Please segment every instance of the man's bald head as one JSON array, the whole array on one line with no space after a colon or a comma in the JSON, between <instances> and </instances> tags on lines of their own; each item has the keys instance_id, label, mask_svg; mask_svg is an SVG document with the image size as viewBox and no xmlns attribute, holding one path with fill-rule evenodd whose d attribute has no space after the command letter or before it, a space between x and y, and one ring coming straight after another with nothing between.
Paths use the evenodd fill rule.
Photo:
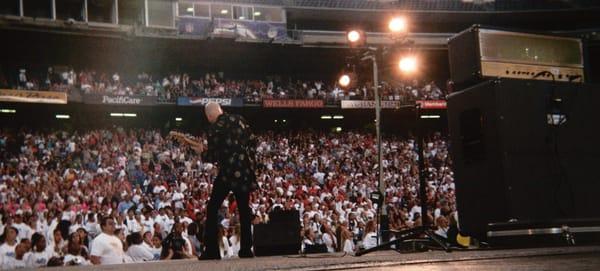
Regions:
<instances>
[{"instance_id":1,"label":"man's bald head","mask_svg":"<svg viewBox=\"0 0 600 271\"><path fill-rule=\"evenodd\" d=\"M208 102L205 106L205 113L207 118L210 123L212 123L216 122L217 118L221 115L223 114L220 104L219 104L215 102Z\"/></svg>"}]
</instances>

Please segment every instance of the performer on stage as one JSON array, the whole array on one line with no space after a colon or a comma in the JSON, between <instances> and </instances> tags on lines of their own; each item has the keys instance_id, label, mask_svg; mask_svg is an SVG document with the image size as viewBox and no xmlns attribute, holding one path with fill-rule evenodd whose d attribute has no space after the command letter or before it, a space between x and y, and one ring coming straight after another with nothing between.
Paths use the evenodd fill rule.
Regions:
<instances>
[{"instance_id":1,"label":"performer on stage","mask_svg":"<svg viewBox=\"0 0 600 271\"><path fill-rule=\"evenodd\" d=\"M253 243L251 229L251 211L249 205L249 197L251 192L257 188L255 172L255 151L256 143L244 118L238 115L224 113L218 103L210 102L205 107L205 113L211 125L208 132L208 148L201 144L194 144L193 148L198 152L203 154L203 162L218 162L219 172L213 184L212 192L208 203L204 239L206 248L200 259L221 259L217 237L218 227L217 215L222 203L231 190L234 194L240 214L241 238L241 246L238 254L240 258L255 257L251 249Z\"/></svg>"}]
</instances>

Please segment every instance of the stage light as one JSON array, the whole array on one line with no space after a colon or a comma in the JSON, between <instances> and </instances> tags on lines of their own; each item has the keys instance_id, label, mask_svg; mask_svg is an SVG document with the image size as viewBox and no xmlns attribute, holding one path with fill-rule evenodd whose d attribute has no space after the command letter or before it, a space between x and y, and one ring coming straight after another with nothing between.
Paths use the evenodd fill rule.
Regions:
<instances>
[{"instance_id":1,"label":"stage light","mask_svg":"<svg viewBox=\"0 0 600 271\"><path fill-rule=\"evenodd\" d=\"M351 79L349 75L345 74L339 78L338 82L342 87L346 87L350 85Z\"/></svg>"},{"instance_id":2,"label":"stage light","mask_svg":"<svg viewBox=\"0 0 600 271\"><path fill-rule=\"evenodd\" d=\"M361 34L359 31L355 30L352 30L347 33L347 40L351 43L356 43L360 41L362 39Z\"/></svg>"},{"instance_id":3,"label":"stage light","mask_svg":"<svg viewBox=\"0 0 600 271\"><path fill-rule=\"evenodd\" d=\"M3 113L7 113L12 114L16 113L16 110L12 109L1 109L0 112Z\"/></svg>"},{"instance_id":4,"label":"stage light","mask_svg":"<svg viewBox=\"0 0 600 271\"><path fill-rule=\"evenodd\" d=\"M333 116L333 119L344 119L344 116L340 115L337 115Z\"/></svg>"},{"instance_id":5,"label":"stage light","mask_svg":"<svg viewBox=\"0 0 600 271\"><path fill-rule=\"evenodd\" d=\"M341 132L342 131L342 127L336 127L335 130L337 132Z\"/></svg>"},{"instance_id":6,"label":"stage light","mask_svg":"<svg viewBox=\"0 0 600 271\"><path fill-rule=\"evenodd\" d=\"M113 117L123 117L123 113L110 113L110 116Z\"/></svg>"},{"instance_id":7,"label":"stage light","mask_svg":"<svg viewBox=\"0 0 600 271\"><path fill-rule=\"evenodd\" d=\"M322 117L321 115L321 119L325 120L328 119L326 120L332 119L332 116L327 115L323 115Z\"/></svg>"},{"instance_id":8,"label":"stage light","mask_svg":"<svg viewBox=\"0 0 600 271\"><path fill-rule=\"evenodd\" d=\"M403 57L400 59L399 66L401 72L406 73L412 73L416 71L418 65L416 57L412 56L407 56L409 57Z\"/></svg>"},{"instance_id":9,"label":"stage light","mask_svg":"<svg viewBox=\"0 0 600 271\"><path fill-rule=\"evenodd\" d=\"M175 117L175 121L180 122L183 120L181 117L177 117L176 119Z\"/></svg>"},{"instance_id":10,"label":"stage light","mask_svg":"<svg viewBox=\"0 0 600 271\"><path fill-rule=\"evenodd\" d=\"M391 19L388 25L389 29L392 33L404 33L408 32L407 29L407 22L405 17L395 17Z\"/></svg>"},{"instance_id":11,"label":"stage light","mask_svg":"<svg viewBox=\"0 0 600 271\"><path fill-rule=\"evenodd\" d=\"M57 114L56 116L55 114L55 118L58 119L70 119L70 116L68 115Z\"/></svg>"},{"instance_id":12,"label":"stage light","mask_svg":"<svg viewBox=\"0 0 600 271\"><path fill-rule=\"evenodd\" d=\"M438 115L421 115L420 118L423 119L438 119L442 116Z\"/></svg>"}]
</instances>

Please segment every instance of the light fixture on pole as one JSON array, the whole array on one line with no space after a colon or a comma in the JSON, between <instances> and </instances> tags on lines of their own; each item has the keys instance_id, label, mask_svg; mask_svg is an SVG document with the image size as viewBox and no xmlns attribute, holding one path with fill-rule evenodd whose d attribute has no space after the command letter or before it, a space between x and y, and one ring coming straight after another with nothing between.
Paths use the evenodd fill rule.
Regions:
<instances>
[{"instance_id":1,"label":"light fixture on pole","mask_svg":"<svg viewBox=\"0 0 600 271\"><path fill-rule=\"evenodd\" d=\"M388 243L386 235L387 214L385 206L386 203L385 184L383 177L382 149L381 132L381 101L379 96L378 73L378 61L390 47L383 47L369 46L364 53L363 51L361 60L371 60L373 65L373 84L375 100L376 125L378 172L377 177L379 190L370 195L372 200L378 203L378 227L377 246L356 252L355 256L360 256L371 252L390 248L391 244L399 248L404 241L425 236L430 241L447 251L450 251L450 247L433 233L431 225L426 218L422 218L423 226L401 231L397 235L395 240ZM406 47L410 48L414 42L406 38L408 33L407 19L399 17L391 20L388 25L393 43L392 48ZM412 74L418 71L418 59L414 56L407 56L400 59L399 66L400 71L407 74ZM427 217L426 206L422 204L426 202L424 175L423 177L424 169L423 153L419 153L420 170L419 181L421 189L419 195L422 211L422 217ZM419 126L417 140L419 144L417 151L422 151L421 132ZM419 109L419 104L416 105L416 115L420 116ZM421 119L417 116L417 123ZM385 242L380 244L380 239Z\"/></svg>"},{"instance_id":2,"label":"light fixture on pole","mask_svg":"<svg viewBox=\"0 0 600 271\"><path fill-rule=\"evenodd\" d=\"M351 30L347 32L346 33L346 39L350 46L353 47L357 47L364 46L366 43L366 36L364 31L360 30Z\"/></svg>"},{"instance_id":3,"label":"light fixture on pole","mask_svg":"<svg viewBox=\"0 0 600 271\"><path fill-rule=\"evenodd\" d=\"M388 24L389 31L393 34L404 34L408 32L408 30L407 21L405 17L401 16L397 17L395 17L390 20Z\"/></svg>"},{"instance_id":4,"label":"light fixture on pole","mask_svg":"<svg viewBox=\"0 0 600 271\"><path fill-rule=\"evenodd\" d=\"M347 40L352 43L358 42L361 38L361 35L359 31L356 30L352 30L347 33Z\"/></svg>"},{"instance_id":5,"label":"light fixture on pole","mask_svg":"<svg viewBox=\"0 0 600 271\"><path fill-rule=\"evenodd\" d=\"M349 86L351 82L351 78L348 74L344 74L339 78L338 82L341 87L345 87L344 88Z\"/></svg>"},{"instance_id":6,"label":"light fixture on pole","mask_svg":"<svg viewBox=\"0 0 600 271\"><path fill-rule=\"evenodd\" d=\"M414 56L405 56L400 59L399 64L399 68L401 72L407 74L411 74L416 72L418 68L418 61L416 57Z\"/></svg>"}]
</instances>

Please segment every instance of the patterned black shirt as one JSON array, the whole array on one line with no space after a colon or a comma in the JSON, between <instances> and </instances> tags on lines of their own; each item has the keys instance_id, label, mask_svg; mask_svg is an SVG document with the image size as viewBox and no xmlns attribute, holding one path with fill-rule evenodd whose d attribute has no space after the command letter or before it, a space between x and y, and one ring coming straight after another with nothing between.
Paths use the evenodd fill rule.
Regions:
<instances>
[{"instance_id":1,"label":"patterned black shirt","mask_svg":"<svg viewBox=\"0 0 600 271\"><path fill-rule=\"evenodd\" d=\"M211 124L208 133L208 148L203 157L204 161L211 162L217 162L219 167L219 173L216 181L220 181L230 184L231 189L240 188L244 190L252 190L256 189L255 163L256 147L256 142L255 138L251 132L250 127L242 116L224 113L218 117L215 123Z\"/></svg>"}]
</instances>

